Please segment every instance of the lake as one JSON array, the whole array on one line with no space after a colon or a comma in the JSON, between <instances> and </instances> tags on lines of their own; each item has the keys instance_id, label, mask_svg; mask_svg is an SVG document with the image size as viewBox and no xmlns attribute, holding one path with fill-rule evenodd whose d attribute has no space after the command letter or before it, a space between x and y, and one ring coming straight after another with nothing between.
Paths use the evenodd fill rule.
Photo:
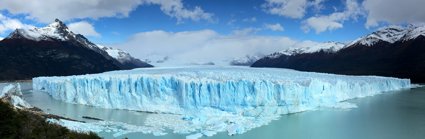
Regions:
<instances>
[{"instance_id":1,"label":"lake","mask_svg":"<svg viewBox=\"0 0 425 139\"><path fill-rule=\"evenodd\" d=\"M359 108L349 109L323 109L314 111L310 111L286 115L282 115L279 120L276 120L267 125L251 130L241 135L229 136L224 131L207 139L224 139L228 138L237 139L279 138L296 139L381 139L421 139L425 138L425 87L414 88L414 89L398 91L359 99L349 100L349 102L356 104ZM70 104L55 100L43 92L32 92L30 83L22 84L24 91L24 99L34 106L41 108L45 112L83 121L93 121L91 120L82 118L82 116L96 117L105 120L124 122L134 125L142 125L148 113L123 110L117 110L105 109L75 104ZM150 134L130 133L118 138L150 138L167 139L184 138L188 135L174 134L169 134L162 136L154 136ZM100 135L106 138L112 138L111 133L100 133Z\"/></svg>"}]
</instances>

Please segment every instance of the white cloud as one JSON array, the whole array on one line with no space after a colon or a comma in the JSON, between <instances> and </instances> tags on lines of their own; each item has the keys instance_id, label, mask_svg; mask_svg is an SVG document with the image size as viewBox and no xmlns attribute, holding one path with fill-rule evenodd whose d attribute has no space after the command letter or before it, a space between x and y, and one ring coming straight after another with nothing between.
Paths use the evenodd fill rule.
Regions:
<instances>
[{"instance_id":1,"label":"white cloud","mask_svg":"<svg viewBox=\"0 0 425 139\"><path fill-rule=\"evenodd\" d=\"M306 32L308 32L312 29L314 29L316 33L320 33L325 31L329 31L341 28L343 28L343 22L350 19L357 19L358 16L362 14L362 9L359 5L356 0L346 0L345 6L346 4L345 10L340 12L335 12L329 15L322 15L311 17L303 21L302 29Z\"/></svg>"},{"instance_id":2,"label":"white cloud","mask_svg":"<svg viewBox=\"0 0 425 139\"><path fill-rule=\"evenodd\" d=\"M249 27L247 28L240 29L234 30L232 31L232 35L239 36L244 36L251 35L257 33L257 32L263 30L260 28Z\"/></svg>"},{"instance_id":3,"label":"white cloud","mask_svg":"<svg viewBox=\"0 0 425 139\"><path fill-rule=\"evenodd\" d=\"M280 25L282 24L277 23L275 24L266 24L264 25L266 29L268 29L274 31L284 31L284 28Z\"/></svg>"},{"instance_id":4,"label":"white cloud","mask_svg":"<svg viewBox=\"0 0 425 139\"><path fill-rule=\"evenodd\" d=\"M266 2L263 6L267 11L268 12L271 14L293 18L302 18L304 15L306 10L307 4L307 0L266 0Z\"/></svg>"},{"instance_id":5,"label":"white cloud","mask_svg":"<svg viewBox=\"0 0 425 139\"><path fill-rule=\"evenodd\" d=\"M411 23L425 23L425 7L424 9L425 1L423 0L366 0L362 3L368 15L367 18L366 27L378 26L380 22L384 22L392 24Z\"/></svg>"},{"instance_id":6,"label":"white cloud","mask_svg":"<svg viewBox=\"0 0 425 139\"><path fill-rule=\"evenodd\" d=\"M242 36L233 34L229 35L222 35L214 31L210 30L189 31L183 32L168 32L159 30L155 31L143 32L136 34L125 43L114 45L113 47L119 48L127 51L136 57L142 59L148 59L153 61L165 59L163 58L167 56L169 60L165 63L151 63L157 66L165 66L186 65L192 63L202 63L213 62L219 65L226 65L229 61L239 57L244 57L247 55L263 55L273 53L291 47L308 46L312 46L318 43L310 41L298 41L287 37L269 36L246 35Z\"/></svg>"},{"instance_id":7,"label":"white cloud","mask_svg":"<svg viewBox=\"0 0 425 139\"><path fill-rule=\"evenodd\" d=\"M0 41L4 39L3 37L0 37Z\"/></svg>"},{"instance_id":8,"label":"white cloud","mask_svg":"<svg viewBox=\"0 0 425 139\"><path fill-rule=\"evenodd\" d=\"M307 8L312 7L313 7L318 10L322 9L323 7L321 3L325 0L266 0L266 2L262 6L268 13L281 16L297 19L303 18L306 12Z\"/></svg>"},{"instance_id":9,"label":"white cloud","mask_svg":"<svg viewBox=\"0 0 425 139\"><path fill-rule=\"evenodd\" d=\"M69 29L75 33L81 34L85 36L89 36L100 37L100 34L97 32L96 31L92 24L89 23L85 21L79 21L81 22L77 22L71 23L68 25Z\"/></svg>"},{"instance_id":10,"label":"white cloud","mask_svg":"<svg viewBox=\"0 0 425 139\"><path fill-rule=\"evenodd\" d=\"M311 30L309 29L314 29L317 34L328 30L333 30L338 29L343 27L343 25L344 24L340 23L340 18L332 18L338 16L320 16L318 17L311 17L304 21L303 24L302 28L303 28L305 32L309 32Z\"/></svg>"},{"instance_id":11,"label":"white cloud","mask_svg":"<svg viewBox=\"0 0 425 139\"><path fill-rule=\"evenodd\" d=\"M246 18L241 21L245 22L256 22L257 20L257 18L256 17L252 17L250 18Z\"/></svg>"},{"instance_id":12,"label":"white cloud","mask_svg":"<svg viewBox=\"0 0 425 139\"><path fill-rule=\"evenodd\" d=\"M34 19L41 22L47 23L51 22L56 18L66 21L74 19L81 19L88 18L97 19L103 17L128 17L130 12L132 11L140 5L145 4L150 4L159 5L161 9L165 14L170 16L179 20L185 19L198 20L205 19L210 20L212 15L203 11L200 7L196 7L193 9L189 9L185 8L181 0L29 0L1 0L0 9L8 11L13 14L24 14L27 18Z\"/></svg>"},{"instance_id":13,"label":"white cloud","mask_svg":"<svg viewBox=\"0 0 425 139\"><path fill-rule=\"evenodd\" d=\"M16 19L10 18L5 16L1 14L0 15L0 34L2 34L6 32L7 31L15 30L16 29L27 29L34 28L36 27L31 25L25 24Z\"/></svg>"},{"instance_id":14,"label":"white cloud","mask_svg":"<svg viewBox=\"0 0 425 139\"><path fill-rule=\"evenodd\" d=\"M323 9L324 8L323 3L325 0L314 0L309 2L309 6L312 6L315 10L319 11Z\"/></svg>"},{"instance_id":15,"label":"white cloud","mask_svg":"<svg viewBox=\"0 0 425 139\"><path fill-rule=\"evenodd\" d=\"M207 13L203 11L204 10L197 6L192 10L189 10L185 8L181 0L143 0L144 3L151 4L155 4L160 5L160 9L166 14L169 16L176 18L179 22L183 19L190 19L195 21L204 20L210 20L211 22L213 16L211 13Z\"/></svg>"}]
</instances>

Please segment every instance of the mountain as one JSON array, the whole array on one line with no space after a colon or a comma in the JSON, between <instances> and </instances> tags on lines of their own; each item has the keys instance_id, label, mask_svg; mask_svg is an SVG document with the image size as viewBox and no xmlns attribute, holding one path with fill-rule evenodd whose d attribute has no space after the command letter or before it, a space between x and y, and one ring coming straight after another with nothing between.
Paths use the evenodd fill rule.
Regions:
<instances>
[{"instance_id":1,"label":"mountain","mask_svg":"<svg viewBox=\"0 0 425 139\"><path fill-rule=\"evenodd\" d=\"M234 60L230 61L230 65L237 66L249 66L251 65L262 57L264 56L258 55L259 56L255 55L254 56L246 55L248 56L232 59Z\"/></svg>"},{"instance_id":2,"label":"mountain","mask_svg":"<svg viewBox=\"0 0 425 139\"><path fill-rule=\"evenodd\" d=\"M400 27L394 26L377 30L377 31L362 37L344 46L340 49L333 52L324 51L322 50L310 53L306 53L286 54L282 53L269 55L255 62L251 67L270 67L287 68L305 71L309 71L331 73L353 75L374 75L395 77L404 78L409 78L414 82L425 82L425 54L425 26L418 26Z\"/></svg>"},{"instance_id":3,"label":"mountain","mask_svg":"<svg viewBox=\"0 0 425 139\"><path fill-rule=\"evenodd\" d=\"M26 29L18 29L13 32L7 37L0 41L0 80L7 80L30 79L33 77L42 76L58 76L84 74L126 69L137 68L138 66L129 66L124 64L119 60L109 55L109 53L90 41L82 35L72 33L64 23L56 19L54 22L45 27L25 30ZM148 67L152 66L147 64L146 66L139 66L141 67Z\"/></svg>"},{"instance_id":4,"label":"mountain","mask_svg":"<svg viewBox=\"0 0 425 139\"><path fill-rule=\"evenodd\" d=\"M274 58L278 57L282 55L290 56L294 55L310 53L313 53L321 51L332 53L336 52L346 46L345 45L344 43L337 42L333 42L332 41L323 43L313 46L292 47L279 52L276 52L267 56L267 57Z\"/></svg>"},{"instance_id":5,"label":"mountain","mask_svg":"<svg viewBox=\"0 0 425 139\"><path fill-rule=\"evenodd\" d=\"M149 64L131 56L129 53L122 50L110 47L103 46L101 45L97 45L97 47L101 49L107 53L107 54L115 59L122 64L125 69L129 69L141 67L151 67L153 66Z\"/></svg>"}]
</instances>

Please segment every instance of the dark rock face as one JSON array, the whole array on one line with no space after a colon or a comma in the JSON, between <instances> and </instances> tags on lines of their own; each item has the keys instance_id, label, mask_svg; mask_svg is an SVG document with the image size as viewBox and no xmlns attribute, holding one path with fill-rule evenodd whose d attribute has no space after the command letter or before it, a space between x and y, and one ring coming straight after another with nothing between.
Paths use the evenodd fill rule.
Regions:
<instances>
[{"instance_id":1,"label":"dark rock face","mask_svg":"<svg viewBox=\"0 0 425 139\"><path fill-rule=\"evenodd\" d=\"M367 46L360 44L355 44L346 48L344 48L335 53L328 53L321 51L313 53L299 54L290 56L286 55L281 55L280 57L274 58L265 57L255 62L251 67L268 67L287 68L304 71L309 71L329 73L353 75L373 75L394 77L403 78L410 78L414 82L425 82L425 36L421 36L410 40L402 40L391 43L380 41L371 46Z\"/></svg>"},{"instance_id":2,"label":"dark rock face","mask_svg":"<svg viewBox=\"0 0 425 139\"><path fill-rule=\"evenodd\" d=\"M135 58L131 58L130 60L121 62L123 70L124 69L132 69L142 67L153 67L153 66L144 62L140 60Z\"/></svg>"},{"instance_id":3,"label":"dark rock face","mask_svg":"<svg viewBox=\"0 0 425 139\"><path fill-rule=\"evenodd\" d=\"M107 71L122 69L121 65L116 65L117 62L106 58L101 54L87 48L79 46L74 43L65 41L36 41L24 39L7 39L0 41L0 80L12 80L31 79L32 77L43 76L59 76L97 73Z\"/></svg>"}]
</instances>

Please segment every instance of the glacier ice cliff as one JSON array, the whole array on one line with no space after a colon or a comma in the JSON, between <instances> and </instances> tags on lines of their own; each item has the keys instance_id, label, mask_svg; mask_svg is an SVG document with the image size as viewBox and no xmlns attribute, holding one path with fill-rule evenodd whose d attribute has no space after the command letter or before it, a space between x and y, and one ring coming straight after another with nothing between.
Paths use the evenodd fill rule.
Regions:
<instances>
[{"instance_id":1,"label":"glacier ice cliff","mask_svg":"<svg viewBox=\"0 0 425 139\"><path fill-rule=\"evenodd\" d=\"M240 67L198 67L196 68L174 68L140 69L124 71L108 72L100 74L60 77L41 77L33 79L33 89L48 92L53 98L73 103L109 108L154 112L172 113L181 114L189 112L198 111L198 109L208 107L230 112L246 114L251 114L252 110L265 107L275 107L274 111L282 114L302 111L321 106L332 106L342 101L354 98L374 95L383 92L410 87L410 81L406 79L366 76L348 76L305 72L283 69L273 69L263 68L259 69Z\"/></svg>"},{"instance_id":2,"label":"glacier ice cliff","mask_svg":"<svg viewBox=\"0 0 425 139\"><path fill-rule=\"evenodd\" d=\"M292 113L315 109L319 107L354 107L348 103L342 101L350 99L374 95L389 91L397 90L411 87L410 80L386 77L368 76L350 76L297 71L287 69L232 67L205 67L158 68L146 69L138 69L123 71L116 71L97 74L60 77L39 77L33 79L33 89L46 92L54 98L62 101L105 108L122 109L181 115L180 120L190 124L185 127L192 127L196 129L189 129L178 133L190 133L200 129L204 135L213 135L217 131L226 131L230 134L237 134L265 124L282 114ZM183 129L179 127L172 127L164 123L155 123L162 124L168 128L175 128L175 131ZM262 116L263 120L255 119ZM211 128L207 130L202 127Z\"/></svg>"}]
</instances>

